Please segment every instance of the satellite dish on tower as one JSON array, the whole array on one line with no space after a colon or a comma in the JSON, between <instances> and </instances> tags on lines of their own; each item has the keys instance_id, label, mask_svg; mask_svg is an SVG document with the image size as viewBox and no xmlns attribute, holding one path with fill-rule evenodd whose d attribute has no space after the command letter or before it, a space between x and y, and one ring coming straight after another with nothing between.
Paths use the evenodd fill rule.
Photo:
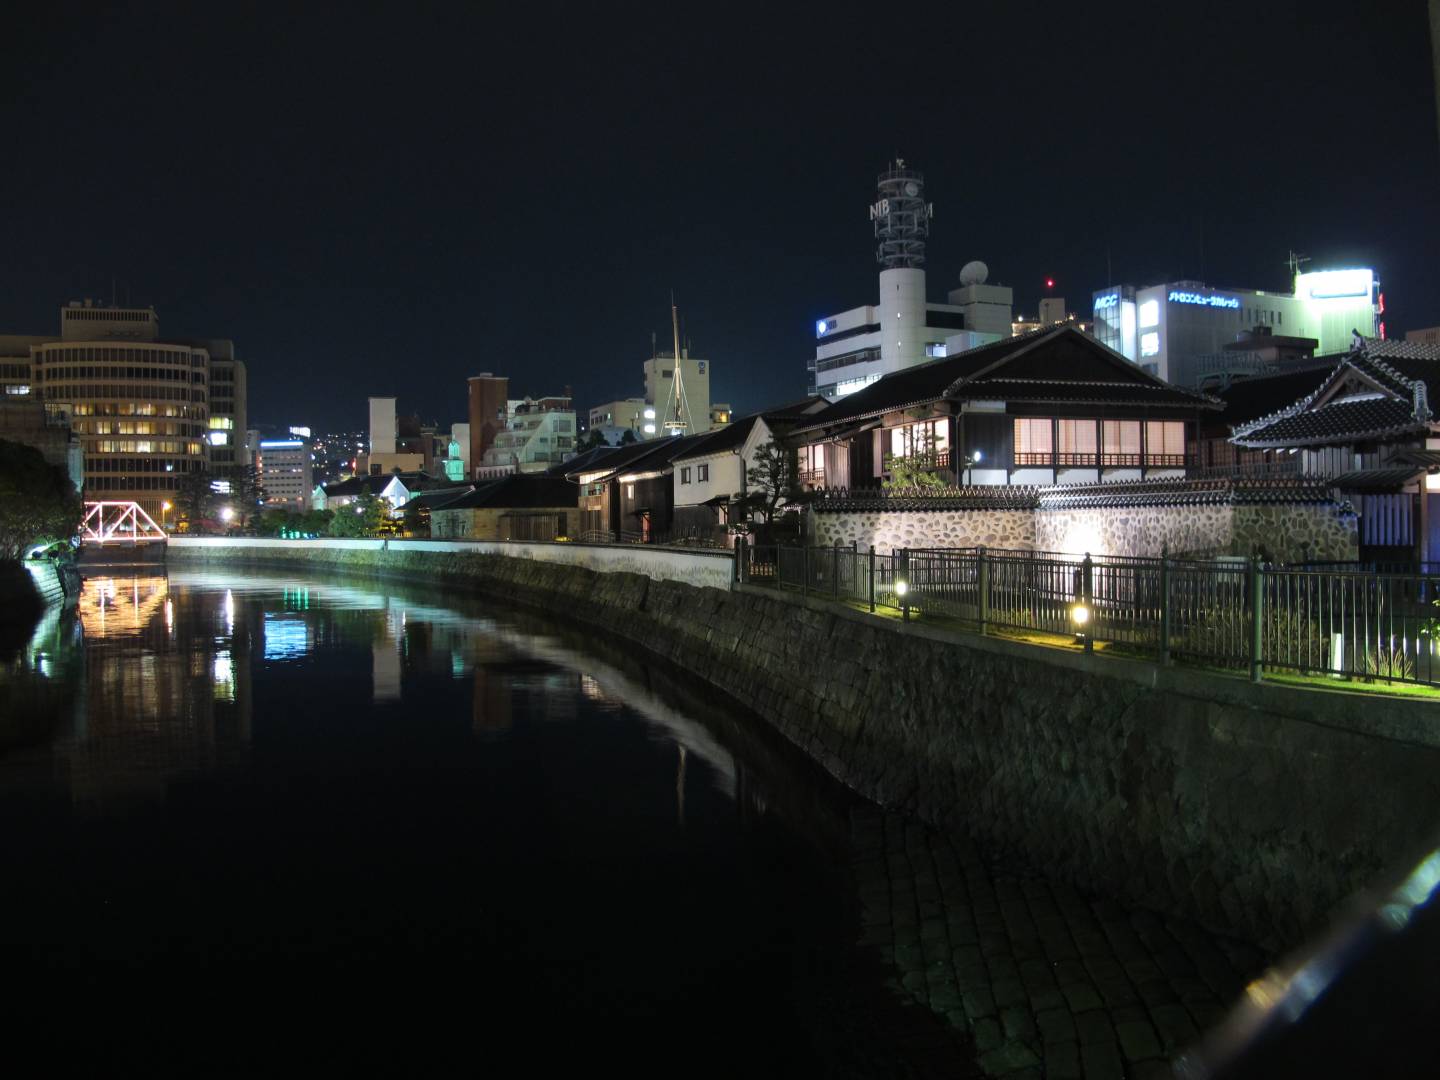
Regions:
<instances>
[{"instance_id":1,"label":"satellite dish on tower","mask_svg":"<svg viewBox=\"0 0 1440 1080\"><path fill-rule=\"evenodd\" d=\"M906 183L904 188L906 195L912 198L918 196L920 190L918 184L913 181L910 181Z\"/></svg>"},{"instance_id":2,"label":"satellite dish on tower","mask_svg":"<svg viewBox=\"0 0 1440 1080\"><path fill-rule=\"evenodd\" d=\"M988 277L988 267L983 261L975 260L964 265L960 272L959 279L963 287L985 283Z\"/></svg>"}]
</instances>

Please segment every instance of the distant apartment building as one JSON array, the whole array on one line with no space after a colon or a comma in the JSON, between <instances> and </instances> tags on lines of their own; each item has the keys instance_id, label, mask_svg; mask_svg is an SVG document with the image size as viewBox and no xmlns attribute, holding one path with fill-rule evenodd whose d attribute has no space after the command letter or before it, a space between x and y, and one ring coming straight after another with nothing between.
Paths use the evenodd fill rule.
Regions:
<instances>
[{"instance_id":1,"label":"distant apartment building","mask_svg":"<svg viewBox=\"0 0 1440 1080\"><path fill-rule=\"evenodd\" d=\"M214 468L222 475L249 462L238 440L246 422L246 365L235 357L233 343L222 339L162 338L155 309L109 307L88 301L72 301L60 311L60 335L0 335L0 383L8 396L35 395L48 410L63 409L70 417L84 454L84 490L89 498L135 501L157 519L188 473Z\"/></svg>"},{"instance_id":2,"label":"distant apartment building","mask_svg":"<svg viewBox=\"0 0 1440 1080\"><path fill-rule=\"evenodd\" d=\"M485 452L476 470L477 477L483 478L515 473L543 472L575 455L576 418L571 397L564 396L538 399L527 398L509 402L507 427L495 435L492 445Z\"/></svg>"},{"instance_id":3,"label":"distant apartment building","mask_svg":"<svg viewBox=\"0 0 1440 1080\"><path fill-rule=\"evenodd\" d=\"M264 494L264 505L266 510L282 510L299 513L309 508L313 486L313 453L309 439L297 438L259 440L256 464Z\"/></svg>"},{"instance_id":4,"label":"distant apartment building","mask_svg":"<svg viewBox=\"0 0 1440 1080\"><path fill-rule=\"evenodd\" d=\"M619 399L591 407L587 431L599 431L610 445L618 444L628 430L641 440L681 433L702 433L725 426L731 421L732 409L728 403L712 402L710 384L712 369L711 361L690 356L688 348L681 346L679 366L679 392L676 388L677 367L674 352L657 351L642 364L644 396Z\"/></svg>"}]
</instances>

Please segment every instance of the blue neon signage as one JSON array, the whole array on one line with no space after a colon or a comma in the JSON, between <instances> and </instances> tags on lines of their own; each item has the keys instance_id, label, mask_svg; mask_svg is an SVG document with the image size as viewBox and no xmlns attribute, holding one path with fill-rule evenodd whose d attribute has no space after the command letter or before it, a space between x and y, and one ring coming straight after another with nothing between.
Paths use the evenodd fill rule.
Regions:
<instances>
[{"instance_id":1,"label":"blue neon signage","mask_svg":"<svg viewBox=\"0 0 1440 1080\"><path fill-rule=\"evenodd\" d=\"M1235 297L1228 297L1217 295L1173 290L1168 293L1168 300L1172 302L1217 308L1238 309L1240 305L1239 299Z\"/></svg>"},{"instance_id":2,"label":"blue neon signage","mask_svg":"<svg viewBox=\"0 0 1440 1080\"><path fill-rule=\"evenodd\" d=\"M1118 305L1119 299L1118 293L1111 293L1095 299L1093 305L1093 310L1097 311L1113 307Z\"/></svg>"}]
</instances>

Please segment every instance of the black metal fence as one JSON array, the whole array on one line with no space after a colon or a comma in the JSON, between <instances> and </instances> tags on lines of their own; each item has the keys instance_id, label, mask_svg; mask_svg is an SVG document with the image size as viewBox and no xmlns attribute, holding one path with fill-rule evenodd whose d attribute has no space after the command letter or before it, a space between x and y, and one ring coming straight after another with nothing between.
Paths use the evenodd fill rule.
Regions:
<instances>
[{"instance_id":1,"label":"black metal fence","mask_svg":"<svg viewBox=\"0 0 1440 1080\"><path fill-rule=\"evenodd\" d=\"M1382 572L1352 566L1266 566L1252 560L1224 557L1205 560L1077 557L1057 553L986 549L913 549L884 554L841 547L815 548L739 545L736 572L740 580L901 612L904 618L941 616L982 632L1000 629L1069 636L1090 650L1096 642L1111 643L1169 664L1172 660L1245 670L1257 681L1266 670L1364 680L1440 685L1440 573L1428 566L1408 572Z\"/></svg>"}]
</instances>

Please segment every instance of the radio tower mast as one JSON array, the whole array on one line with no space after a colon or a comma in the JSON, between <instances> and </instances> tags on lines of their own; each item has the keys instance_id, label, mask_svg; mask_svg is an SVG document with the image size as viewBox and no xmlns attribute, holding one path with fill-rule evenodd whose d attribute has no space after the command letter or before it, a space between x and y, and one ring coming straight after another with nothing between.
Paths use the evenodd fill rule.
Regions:
<instances>
[{"instance_id":1,"label":"radio tower mast","mask_svg":"<svg viewBox=\"0 0 1440 1080\"><path fill-rule=\"evenodd\" d=\"M662 427L667 435L685 435L693 426L690 410L683 386L683 370L678 329L678 313L672 294L672 326L675 364L672 391L668 396L663 415Z\"/></svg>"}]
</instances>

